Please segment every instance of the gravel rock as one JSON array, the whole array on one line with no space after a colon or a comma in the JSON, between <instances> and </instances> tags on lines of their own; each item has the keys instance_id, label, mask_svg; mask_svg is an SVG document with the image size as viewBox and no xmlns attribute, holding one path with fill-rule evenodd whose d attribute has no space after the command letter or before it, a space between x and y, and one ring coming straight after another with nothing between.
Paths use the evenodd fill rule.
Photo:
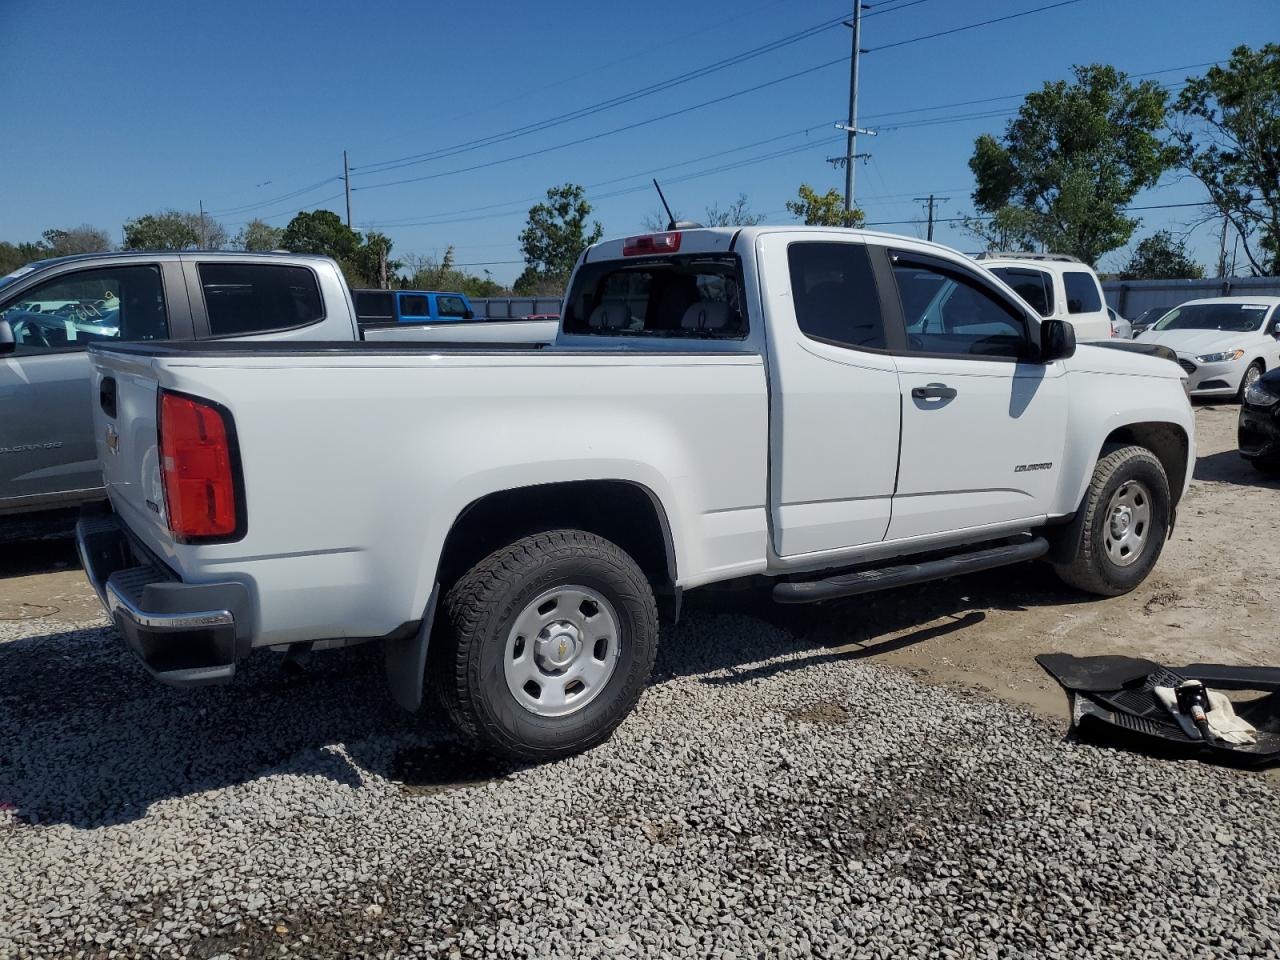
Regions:
<instances>
[{"instance_id":1,"label":"gravel rock","mask_svg":"<svg viewBox=\"0 0 1280 960\"><path fill-rule=\"evenodd\" d=\"M1273 957L1280 954L1280 794L1260 775L1106 749L1063 738L1063 726L999 704L928 686L899 671L814 649L787 630L785 611L767 620L693 606L680 627L666 630L653 685L613 740L587 755L540 767L510 768L469 752L435 719L411 718L390 705L375 647L316 655L307 673L286 676L270 654L253 657L231 686L179 692L153 683L100 623L42 636L38 621L0 624L0 957L170 957L397 957L1084 957Z\"/></svg>"}]
</instances>

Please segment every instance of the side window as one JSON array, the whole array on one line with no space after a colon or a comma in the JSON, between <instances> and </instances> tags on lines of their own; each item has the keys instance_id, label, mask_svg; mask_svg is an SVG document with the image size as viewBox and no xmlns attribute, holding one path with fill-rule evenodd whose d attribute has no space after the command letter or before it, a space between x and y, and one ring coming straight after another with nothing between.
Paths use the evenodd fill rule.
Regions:
<instances>
[{"instance_id":1,"label":"side window","mask_svg":"<svg viewBox=\"0 0 1280 960\"><path fill-rule=\"evenodd\" d=\"M1073 314L1097 312L1102 309L1102 297L1096 280L1090 272L1078 271L1064 271L1063 276L1068 312Z\"/></svg>"},{"instance_id":2,"label":"side window","mask_svg":"<svg viewBox=\"0 0 1280 960\"><path fill-rule=\"evenodd\" d=\"M430 317L429 301L427 295L417 294L402 294L399 299L402 318L425 319Z\"/></svg>"},{"instance_id":3,"label":"side window","mask_svg":"<svg viewBox=\"0 0 1280 960\"><path fill-rule=\"evenodd\" d=\"M355 298L357 316L360 321L371 322L384 322L394 320L394 294L388 292L366 291L356 291Z\"/></svg>"},{"instance_id":4,"label":"side window","mask_svg":"<svg viewBox=\"0 0 1280 960\"><path fill-rule=\"evenodd\" d=\"M1054 304L1052 276L1046 272L1027 268L996 267L991 270L1044 318L1053 314Z\"/></svg>"},{"instance_id":5,"label":"side window","mask_svg":"<svg viewBox=\"0 0 1280 960\"><path fill-rule=\"evenodd\" d=\"M24 292L17 300L0 307L0 318L9 321L14 334L17 355L81 348L96 340L143 340L166 339L169 333L160 269L157 265L132 265L82 271L55 278Z\"/></svg>"},{"instance_id":6,"label":"side window","mask_svg":"<svg viewBox=\"0 0 1280 960\"><path fill-rule=\"evenodd\" d=\"M867 249L861 244L838 242L796 242L787 246L793 302L800 331L810 338L843 346L866 349L885 349L887 345L877 290Z\"/></svg>"},{"instance_id":7,"label":"side window","mask_svg":"<svg viewBox=\"0 0 1280 960\"><path fill-rule=\"evenodd\" d=\"M440 317L464 318L467 308L462 298L455 296L437 295L437 305Z\"/></svg>"},{"instance_id":8,"label":"side window","mask_svg":"<svg viewBox=\"0 0 1280 960\"><path fill-rule=\"evenodd\" d=\"M908 349L912 352L958 356L1018 358L1027 354L1028 342L1024 318L977 281L963 272L895 256L893 270L902 305L908 340Z\"/></svg>"},{"instance_id":9,"label":"side window","mask_svg":"<svg viewBox=\"0 0 1280 960\"><path fill-rule=\"evenodd\" d=\"M308 268L273 264L203 262L197 268L207 310L211 336L249 335L292 328L315 322L323 317L322 301L315 275Z\"/></svg>"}]
</instances>

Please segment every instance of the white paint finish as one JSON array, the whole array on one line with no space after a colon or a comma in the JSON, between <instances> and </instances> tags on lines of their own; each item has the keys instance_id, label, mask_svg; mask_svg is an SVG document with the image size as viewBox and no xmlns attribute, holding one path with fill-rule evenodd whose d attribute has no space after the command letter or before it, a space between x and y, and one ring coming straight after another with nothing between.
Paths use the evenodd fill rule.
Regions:
<instances>
[{"instance_id":1,"label":"white paint finish","mask_svg":"<svg viewBox=\"0 0 1280 960\"><path fill-rule=\"evenodd\" d=\"M817 570L855 562L891 561L924 550L982 542L1076 510L1106 436L1126 423L1173 423L1191 435L1192 419L1177 367L1163 359L1082 346L1074 357L1048 366L861 353L811 341L798 332L791 302L785 244L798 239L880 243L941 257L972 271L971 260L933 244L869 233L801 228L747 228L736 234L752 322L748 339L715 353L712 344L653 340L639 344L580 337L542 351L382 354L364 348L318 354L168 356L151 360L104 353L95 362L120 380L122 448L112 464L101 439L105 418L97 411L98 442L117 508L130 527L189 581L239 580L249 585L257 604L256 645L329 637L380 635L423 614L443 540L466 506L486 494L535 484L598 479L629 481L647 488L661 504L672 532L680 585L688 587L753 573ZM154 416L156 384L220 402L233 412L240 441L248 506L248 535L236 544L181 546L169 540L161 515L145 505L159 490ZM901 466L897 451L900 405L913 385L937 381L958 387L957 399L943 410L908 409ZM726 250L735 231L692 231L681 252ZM1051 471L1013 472L1018 464L1054 462ZM612 249L606 243L590 251L594 261Z\"/></svg>"},{"instance_id":2,"label":"white paint finish","mask_svg":"<svg viewBox=\"0 0 1280 960\"><path fill-rule=\"evenodd\" d=\"M238 433L247 499L248 535L237 544L177 546L156 523L147 524L136 506L143 461L134 451L121 457L135 472L111 471L110 492L130 526L191 581L243 580L258 600L260 646L303 639L326 623L325 636L379 635L422 615L446 534L467 505L489 493L536 484L593 479L628 480L651 490L664 507L673 536L680 582L689 585L764 570L766 551L765 503L767 419L763 364L758 356L654 356L631 353L378 356L359 354L163 359L154 364L160 385L205 397L231 409ZM149 401L138 387L121 385L141 405Z\"/></svg>"},{"instance_id":3,"label":"white paint finish","mask_svg":"<svg viewBox=\"0 0 1280 960\"><path fill-rule=\"evenodd\" d=\"M771 501L774 524L774 548L779 556L786 557L879 541L888 529L897 465L899 425L899 380L893 356L830 345L805 336L798 326L792 296L787 247L796 240L851 242L846 231L809 231L800 236L786 231L763 235L756 244L758 270L767 307L767 330L771 385Z\"/></svg>"},{"instance_id":4,"label":"white paint finish","mask_svg":"<svg viewBox=\"0 0 1280 960\"><path fill-rule=\"evenodd\" d=\"M1023 519L1032 522L1045 518L1061 465L1068 406L1063 363L1029 364L971 358L957 359L904 355L897 358L902 389L902 434L898 484L888 539L904 539L948 530ZM957 391L954 399L916 399L911 389L941 383ZM1047 464L1050 468L1017 471L1017 467Z\"/></svg>"},{"instance_id":5,"label":"white paint finish","mask_svg":"<svg viewBox=\"0 0 1280 960\"><path fill-rule=\"evenodd\" d=\"M363 339L376 342L425 340L452 343L460 342L483 343L551 343L555 341L559 327L559 320L527 320L491 321L466 321L418 324L401 323L395 326L363 328Z\"/></svg>"},{"instance_id":6,"label":"white paint finish","mask_svg":"<svg viewBox=\"0 0 1280 960\"><path fill-rule=\"evenodd\" d=\"M1072 325L1078 341L1105 340L1114 336L1110 315L1107 310L1105 297L1095 271L1086 264L1078 262L1036 259L1032 258L1022 259L1016 256L988 258L977 261L981 267L988 271L998 267L1012 267L1039 271L1048 275L1052 282L1054 302L1052 311L1046 315L1046 319L1060 319ZM1100 306L1096 311L1069 313L1064 278L1064 272L1088 274L1097 290ZM1012 292L1000 278L992 274L993 278Z\"/></svg>"}]
</instances>

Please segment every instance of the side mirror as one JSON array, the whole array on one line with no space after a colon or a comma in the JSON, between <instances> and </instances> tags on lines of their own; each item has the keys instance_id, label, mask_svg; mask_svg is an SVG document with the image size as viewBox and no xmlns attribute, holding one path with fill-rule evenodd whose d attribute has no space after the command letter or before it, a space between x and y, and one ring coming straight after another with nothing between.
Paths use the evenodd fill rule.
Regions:
<instances>
[{"instance_id":1,"label":"side mirror","mask_svg":"<svg viewBox=\"0 0 1280 960\"><path fill-rule=\"evenodd\" d=\"M1277 320L1274 325L1272 331L1273 336L1280 338L1280 320Z\"/></svg>"},{"instance_id":2,"label":"side mirror","mask_svg":"<svg viewBox=\"0 0 1280 960\"><path fill-rule=\"evenodd\" d=\"M470 309L466 309L463 313L463 319L467 320L471 320L475 318L474 311ZM1278 325L1278 329L1280 329L1280 325Z\"/></svg>"},{"instance_id":3,"label":"side mirror","mask_svg":"<svg viewBox=\"0 0 1280 960\"><path fill-rule=\"evenodd\" d=\"M1076 340L1073 326L1068 322L1058 319L1045 319L1040 323L1040 360L1045 363L1071 357L1076 351Z\"/></svg>"},{"instance_id":4,"label":"side mirror","mask_svg":"<svg viewBox=\"0 0 1280 960\"><path fill-rule=\"evenodd\" d=\"M16 338L10 324L7 320L0 319L0 355L12 353L16 351Z\"/></svg>"}]
</instances>

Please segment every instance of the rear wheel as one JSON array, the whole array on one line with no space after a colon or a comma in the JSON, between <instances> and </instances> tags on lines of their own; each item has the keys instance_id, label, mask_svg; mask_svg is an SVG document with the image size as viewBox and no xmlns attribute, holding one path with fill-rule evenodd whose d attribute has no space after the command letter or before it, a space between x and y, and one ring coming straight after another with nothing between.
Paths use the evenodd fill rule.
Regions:
<instances>
[{"instance_id":1,"label":"rear wheel","mask_svg":"<svg viewBox=\"0 0 1280 960\"><path fill-rule=\"evenodd\" d=\"M1068 584L1084 591L1105 596L1115 596L1131 591L1146 578L1158 559L1169 528L1171 501L1167 477L1159 460L1145 447L1129 446L1106 452L1098 462L1081 506L1085 513L1080 542L1072 562L1054 565L1059 577Z\"/></svg>"},{"instance_id":2,"label":"rear wheel","mask_svg":"<svg viewBox=\"0 0 1280 960\"><path fill-rule=\"evenodd\" d=\"M439 644L431 667L443 704L459 730L495 753L519 760L548 760L580 752L603 742L634 707L649 677L656 651L658 627L656 605L650 585L634 560L612 542L580 530L556 530L527 537L491 554L465 573L444 600L449 642Z\"/></svg>"},{"instance_id":3,"label":"rear wheel","mask_svg":"<svg viewBox=\"0 0 1280 960\"><path fill-rule=\"evenodd\" d=\"M1239 402L1243 402L1245 395L1248 390L1262 375L1264 371L1260 362L1256 361L1248 367L1243 376L1236 399Z\"/></svg>"}]
</instances>

